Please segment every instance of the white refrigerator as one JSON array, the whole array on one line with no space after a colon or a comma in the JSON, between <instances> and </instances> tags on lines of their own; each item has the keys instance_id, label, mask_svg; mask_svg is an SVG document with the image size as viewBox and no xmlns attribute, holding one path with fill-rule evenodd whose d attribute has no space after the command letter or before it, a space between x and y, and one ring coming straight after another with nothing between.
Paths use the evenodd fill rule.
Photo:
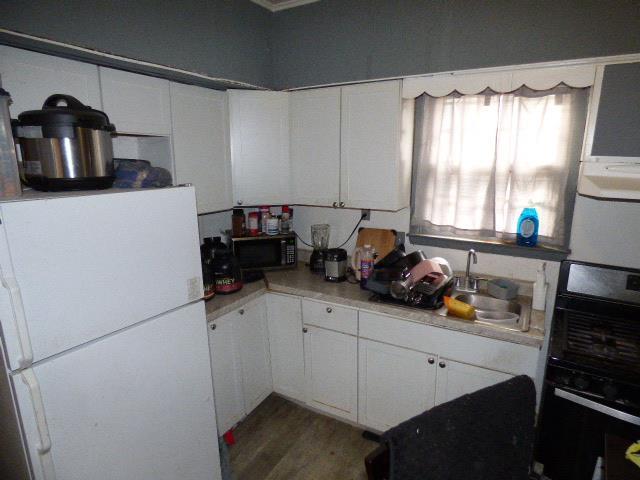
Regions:
<instances>
[{"instance_id":1,"label":"white refrigerator","mask_svg":"<svg viewBox=\"0 0 640 480\"><path fill-rule=\"evenodd\" d=\"M89 193L30 194L17 201L0 202L0 325L2 330L0 364L0 479L73 480L188 480L221 479L205 313L194 189L186 186L162 189L126 191L117 190Z\"/></svg>"}]
</instances>

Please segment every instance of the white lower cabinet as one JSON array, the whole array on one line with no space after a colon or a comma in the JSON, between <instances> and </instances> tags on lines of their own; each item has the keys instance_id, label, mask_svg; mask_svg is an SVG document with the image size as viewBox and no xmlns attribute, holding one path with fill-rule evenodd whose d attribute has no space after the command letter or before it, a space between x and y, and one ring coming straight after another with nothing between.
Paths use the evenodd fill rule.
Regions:
<instances>
[{"instance_id":1,"label":"white lower cabinet","mask_svg":"<svg viewBox=\"0 0 640 480\"><path fill-rule=\"evenodd\" d=\"M442 357L440 357L438 363L436 389L436 404L442 404L461 396L501 382L511 378L515 375L459 362Z\"/></svg>"},{"instance_id":2,"label":"white lower cabinet","mask_svg":"<svg viewBox=\"0 0 640 480\"><path fill-rule=\"evenodd\" d=\"M370 340L359 339L359 348L359 423L379 431L384 431L434 406L436 387L436 364L437 356Z\"/></svg>"},{"instance_id":3,"label":"white lower cabinet","mask_svg":"<svg viewBox=\"0 0 640 480\"><path fill-rule=\"evenodd\" d=\"M238 312L231 312L209 323L209 341L218 431L220 435L227 431L242 419L245 414L242 384L242 374L240 362L240 356L234 336L234 324L238 319Z\"/></svg>"},{"instance_id":4,"label":"white lower cabinet","mask_svg":"<svg viewBox=\"0 0 640 480\"><path fill-rule=\"evenodd\" d=\"M272 294L267 294L267 312L273 386L274 391L291 398L301 401L305 401L305 377L301 304L301 299L296 297Z\"/></svg>"},{"instance_id":5,"label":"white lower cabinet","mask_svg":"<svg viewBox=\"0 0 640 480\"><path fill-rule=\"evenodd\" d=\"M357 337L305 324L304 343L307 395L307 403L316 409L356 422L357 418Z\"/></svg>"},{"instance_id":6,"label":"white lower cabinet","mask_svg":"<svg viewBox=\"0 0 640 480\"><path fill-rule=\"evenodd\" d=\"M267 321L266 312L266 299L262 297L241 308L238 312L240 317L238 322L234 324L235 329L235 336L240 354L245 412L249 413L255 408L273 391L272 384Z\"/></svg>"},{"instance_id":7,"label":"white lower cabinet","mask_svg":"<svg viewBox=\"0 0 640 480\"><path fill-rule=\"evenodd\" d=\"M227 431L240 421L272 392L265 298L260 298L238 309L209 322L209 340L218 430L220 435Z\"/></svg>"},{"instance_id":8,"label":"white lower cabinet","mask_svg":"<svg viewBox=\"0 0 640 480\"><path fill-rule=\"evenodd\" d=\"M284 294L269 293L210 323L210 342L217 417L220 434L225 432L255 408L273 391L294 399L316 409L378 431L384 431L435 406L522 374L535 376L539 352L537 348L445 329L340 305Z\"/></svg>"}]
</instances>

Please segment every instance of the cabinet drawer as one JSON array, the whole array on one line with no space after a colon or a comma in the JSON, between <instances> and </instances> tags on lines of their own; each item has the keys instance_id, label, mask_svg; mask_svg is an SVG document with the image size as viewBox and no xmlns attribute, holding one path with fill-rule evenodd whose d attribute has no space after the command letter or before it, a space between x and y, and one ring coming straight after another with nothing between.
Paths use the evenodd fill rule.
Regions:
<instances>
[{"instance_id":1,"label":"cabinet drawer","mask_svg":"<svg viewBox=\"0 0 640 480\"><path fill-rule=\"evenodd\" d=\"M446 329L404 320L399 318L375 313L359 311L359 337L378 341L427 353L433 352L451 359L466 363L513 374L526 374L535 378L539 352L537 348Z\"/></svg>"},{"instance_id":2,"label":"cabinet drawer","mask_svg":"<svg viewBox=\"0 0 640 480\"><path fill-rule=\"evenodd\" d=\"M335 305L334 304L303 299L302 303L303 319L304 323L352 335L357 335L358 329L358 314L357 310Z\"/></svg>"}]
</instances>

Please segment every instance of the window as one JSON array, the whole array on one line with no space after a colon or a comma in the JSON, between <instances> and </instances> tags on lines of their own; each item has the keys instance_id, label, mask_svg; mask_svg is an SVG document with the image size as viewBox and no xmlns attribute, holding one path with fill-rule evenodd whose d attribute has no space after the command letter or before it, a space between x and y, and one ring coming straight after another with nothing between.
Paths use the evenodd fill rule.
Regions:
<instances>
[{"instance_id":1,"label":"window","mask_svg":"<svg viewBox=\"0 0 640 480\"><path fill-rule=\"evenodd\" d=\"M517 222L523 208L534 205L540 218L539 243L566 249L570 230L589 93L589 88L574 88L561 84L549 90L533 90L525 86L508 93L498 93L490 89L477 94L462 95L456 92L442 97L434 97L425 93L416 99L411 220L411 234L460 237L481 241L514 241L517 228Z\"/></svg>"}]
</instances>

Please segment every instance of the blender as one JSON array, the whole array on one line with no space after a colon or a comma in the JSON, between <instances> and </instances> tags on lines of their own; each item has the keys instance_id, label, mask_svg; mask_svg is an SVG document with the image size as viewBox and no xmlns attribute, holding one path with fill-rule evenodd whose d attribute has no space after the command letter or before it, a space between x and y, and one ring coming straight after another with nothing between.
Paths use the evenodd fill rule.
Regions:
<instances>
[{"instance_id":1,"label":"blender","mask_svg":"<svg viewBox=\"0 0 640 480\"><path fill-rule=\"evenodd\" d=\"M313 251L310 257L309 264L311 271L324 273L325 268L324 264L326 252L328 247L330 232L330 225L326 224L316 224L311 226L311 240L313 247Z\"/></svg>"}]
</instances>

